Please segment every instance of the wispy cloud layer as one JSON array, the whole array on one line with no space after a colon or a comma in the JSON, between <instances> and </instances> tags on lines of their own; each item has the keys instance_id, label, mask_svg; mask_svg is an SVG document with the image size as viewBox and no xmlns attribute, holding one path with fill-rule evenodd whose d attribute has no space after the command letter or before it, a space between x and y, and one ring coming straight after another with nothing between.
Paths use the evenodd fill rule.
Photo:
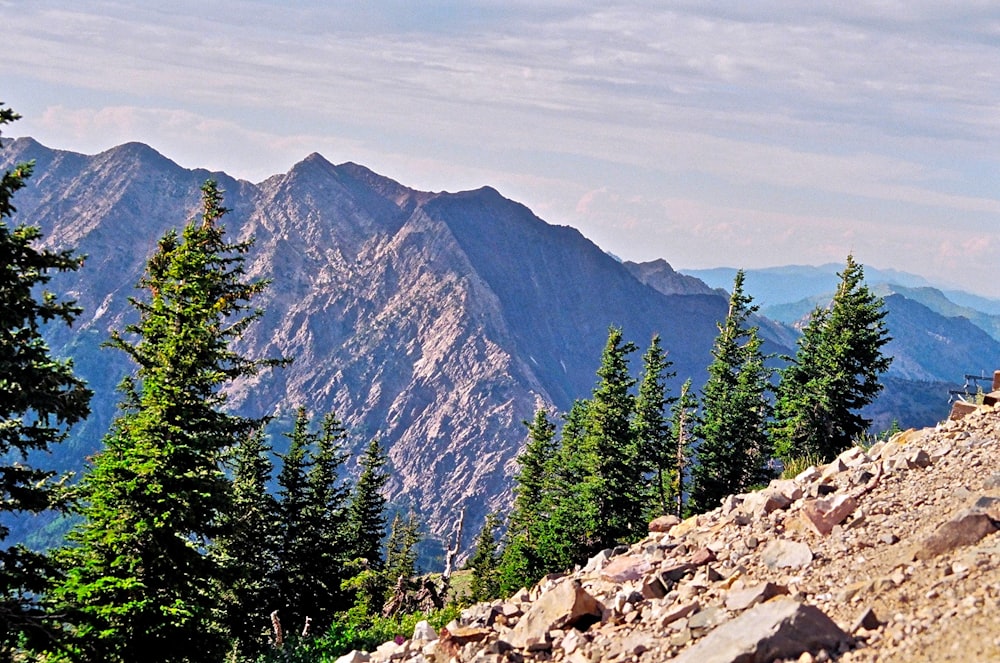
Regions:
<instances>
[{"instance_id":1,"label":"wispy cloud layer","mask_svg":"<svg viewBox=\"0 0 1000 663\"><path fill-rule=\"evenodd\" d=\"M377 1L358 6L309 0L286 2L222 0L214 3L39 0L28 4L0 0L5 46L3 100L26 116L14 129L57 147L96 152L128 139L147 142L184 165L223 169L248 179L262 179L316 150L335 160L356 160L414 187L452 190L489 184L524 202L549 221L573 225L616 255L641 260L663 257L680 266L723 264L742 266L838 260L853 249L862 261L942 277L959 268L989 271L1000 256L1000 195L1000 10L991 3L886 2L808 7L801 3L625 2L612 7L597 2Z\"/></svg>"}]
</instances>

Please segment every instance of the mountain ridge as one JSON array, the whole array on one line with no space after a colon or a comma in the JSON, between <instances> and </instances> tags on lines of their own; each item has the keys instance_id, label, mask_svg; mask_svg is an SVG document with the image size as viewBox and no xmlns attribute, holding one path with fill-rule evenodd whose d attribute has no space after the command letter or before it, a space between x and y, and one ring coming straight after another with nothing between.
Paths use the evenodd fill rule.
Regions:
<instances>
[{"instance_id":1,"label":"mountain ridge","mask_svg":"<svg viewBox=\"0 0 1000 663\"><path fill-rule=\"evenodd\" d=\"M515 458L526 436L522 421L531 419L537 407L566 412L574 399L589 396L609 325L619 325L640 347L660 332L680 374L698 379L707 365L716 321L725 315L725 301L721 296L670 297L644 285L575 229L547 224L520 203L507 200L491 187L452 194L415 191L351 162L335 166L317 153L257 185L205 170L181 168L152 149L130 144L89 156L51 150L34 141L18 139L0 153L0 169L22 160L36 160L35 174L15 200L19 219L40 225L49 246L71 246L88 257L79 273L55 275L50 287L77 299L84 310L72 329L54 330L48 341L58 356L70 355L95 392L94 413L64 448L63 469L78 469L84 457L96 450L114 415L115 385L131 369L123 356L100 348L110 329L122 329L134 316L127 300L160 236L198 214L200 186L210 176L218 181L231 211L222 221L235 239L256 239L246 265L249 277L273 279L258 303L265 312L239 343L248 356L293 356L291 367L234 383L227 391L232 407L247 414L285 417L300 404L316 414L334 409L347 426L355 451L376 435L385 441L390 459L389 495L399 509L416 508L433 533L448 531L456 510L465 507L472 528L507 502Z\"/></svg>"}]
</instances>

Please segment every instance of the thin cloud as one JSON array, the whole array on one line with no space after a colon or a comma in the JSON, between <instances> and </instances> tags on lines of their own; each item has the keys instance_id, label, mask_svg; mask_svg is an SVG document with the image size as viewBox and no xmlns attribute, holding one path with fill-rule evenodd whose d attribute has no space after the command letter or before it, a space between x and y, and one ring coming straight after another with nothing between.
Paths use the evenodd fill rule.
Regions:
<instances>
[{"instance_id":1,"label":"thin cloud","mask_svg":"<svg viewBox=\"0 0 1000 663\"><path fill-rule=\"evenodd\" d=\"M904 220L937 251L949 226L989 239L974 246L946 248L984 262L996 260L1000 121L1000 9L990 2L896 2L813 5L784 1L737 5L711 1L663 3L529 2L434 0L417 8L403 0L385 0L350 6L337 3L224 0L217 2L46 2L0 4L4 16L6 101L26 116L22 126L55 147L102 149L126 140L142 140L186 165L220 167L251 179L283 169L312 150L335 160L359 160L417 188L452 189L492 184L555 222L573 224L617 255L702 251L704 232L738 239L739 255L781 261L791 251L824 244L822 218L863 240L867 234L885 243ZM687 222L701 233L658 234L664 200L690 200ZM905 252L885 252L881 265L917 270L937 264L907 241ZM708 255L726 263L725 246L717 242ZM771 251L769 233L776 233L785 256ZM704 210L727 210L725 221Z\"/></svg>"}]
</instances>

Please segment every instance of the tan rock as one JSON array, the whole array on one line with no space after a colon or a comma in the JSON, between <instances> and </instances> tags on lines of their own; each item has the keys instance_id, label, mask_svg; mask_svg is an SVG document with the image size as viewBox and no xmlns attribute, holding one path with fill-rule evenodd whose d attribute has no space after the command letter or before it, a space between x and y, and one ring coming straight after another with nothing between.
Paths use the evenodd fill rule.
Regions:
<instances>
[{"instance_id":1,"label":"tan rock","mask_svg":"<svg viewBox=\"0 0 1000 663\"><path fill-rule=\"evenodd\" d=\"M666 515L660 516L650 522L648 528L648 532L661 533L669 532L671 528L681 523L681 520L677 516L670 514Z\"/></svg>"},{"instance_id":2,"label":"tan rock","mask_svg":"<svg viewBox=\"0 0 1000 663\"><path fill-rule=\"evenodd\" d=\"M601 577L616 583L623 583L637 580L645 575L652 568L649 562L644 557L629 555L621 555L610 560L601 571Z\"/></svg>"},{"instance_id":3,"label":"tan rock","mask_svg":"<svg viewBox=\"0 0 1000 663\"><path fill-rule=\"evenodd\" d=\"M770 542L763 552L761 558L764 564L770 569L783 568L800 568L808 565L813 559L812 551L807 544L784 539L778 539Z\"/></svg>"},{"instance_id":4,"label":"tan rock","mask_svg":"<svg viewBox=\"0 0 1000 663\"><path fill-rule=\"evenodd\" d=\"M657 624L661 627L665 627L700 610L701 606L697 600L690 602L675 606L662 614L655 618Z\"/></svg>"},{"instance_id":5,"label":"tan rock","mask_svg":"<svg viewBox=\"0 0 1000 663\"><path fill-rule=\"evenodd\" d=\"M769 582L765 582L748 588L732 591L726 596L725 605L727 610L738 612L781 595L789 594L787 587Z\"/></svg>"},{"instance_id":6,"label":"tan rock","mask_svg":"<svg viewBox=\"0 0 1000 663\"><path fill-rule=\"evenodd\" d=\"M571 627L586 619L597 621L602 616L603 606L599 601L583 589L579 581L574 578L557 584L539 597L530 607L510 632L503 637L513 648L524 649L538 645L540 634L547 634L550 630Z\"/></svg>"},{"instance_id":7,"label":"tan rock","mask_svg":"<svg viewBox=\"0 0 1000 663\"><path fill-rule=\"evenodd\" d=\"M848 641L848 636L834 622L815 606L804 605L790 598L778 598L756 606L712 631L691 648L683 652L675 659L676 663L761 663L800 656L803 652L837 648Z\"/></svg>"},{"instance_id":8,"label":"tan rock","mask_svg":"<svg viewBox=\"0 0 1000 663\"><path fill-rule=\"evenodd\" d=\"M698 516L691 516L680 523L670 528L669 533L671 537L680 538L694 530L698 527Z\"/></svg>"},{"instance_id":9,"label":"tan rock","mask_svg":"<svg viewBox=\"0 0 1000 663\"><path fill-rule=\"evenodd\" d=\"M974 544L983 538L998 531L997 523L989 514L977 509L973 508L964 510L948 521L944 522L930 535L920 542L914 552L913 558L923 560L930 559L957 548Z\"/></svg>"},{"instance_id":10,"label":"tan rock","mask_svg":"<svg viewBox=\"0 0 1000 663\"><path fill-rule=\"evenodd\" d=\"M844 521L858 506L857 500L853 496L842 494L838 494L833 497L811 500L802 505L800 512L804 522L814 531L823 536L829 534L835 526Z\"/></svg>"}]
</instances>

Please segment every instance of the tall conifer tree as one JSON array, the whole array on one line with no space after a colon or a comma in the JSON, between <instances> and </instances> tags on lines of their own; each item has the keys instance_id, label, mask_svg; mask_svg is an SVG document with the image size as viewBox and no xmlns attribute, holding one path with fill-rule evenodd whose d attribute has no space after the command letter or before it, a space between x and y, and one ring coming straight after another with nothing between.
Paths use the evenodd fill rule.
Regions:
<instances>
[{"instance_id":1,"label":"tall conifer tree","mask_svg":"<svg viewBox=\"0 0 1000 663\"><path fill-rule=\"evenodd\" d=\"M360 459L361 472L348 502L347 519L347 532L348 540L345 545L351 559L364 559L372 570L382 570L384 563L382 552L382 540L386 532L386 499L381 493L389 477L383 469L387 462L387 458L379 440L374 439L368 446Z\"/></svg>"},{"instance_id":2,"label":"tall conifer tree","mask_svg":"<svg viewBox=\"0 0 1000 663\"><path fill-rule=\"evenodd\" d=\"M262 426L250 434L234 449L233 492L233 508L222 516L222 532L212 543L211 553L218 558L222 573L216 582L223 601L225 625L233 640L233 652L236 659L254 659L268 648L267 633L271 627L270 612L277 607L277 588L275 582L275 570L278 565L279 526L277 502L267 489L274 473L270 458L271 450Z\"/></svg>"},{"instance_id":3,"label":"tall conifer tree","mask_svg":"<svg viewBox=\"0 0 1000 663\"><path fill-rule=\"evenodd\" d=\"M300 630L309 614L308 605L313 594L312 556L316 553L309 511L310 506L308 477L312 464L310 449L315 437L309 430L309 418L304 407L300 407L297 411L292 431L286 434L289 439L288 449L281 459L281 468L278 474L278 512L279 516L278 561L275 574L278 594L278 605L279 617L284 627L296 631Z\"/></svg>"},{"instance_id":4,"label":"tall conifer tree","mask_svg":"<svg viewBox=\"0 0 1000 663\"><path fill-rule=\"evenodd\" d=\"M878 377L889 368L892 359L883 354L883 348L891 340L885 322L886 312L883 300L872 293L864 283L863 267L849 255L836 293L828 309L816 308L799 341L796 357L782 372L776 401L773 434L777 451L784 458L811 454L823 461L830 460L867 430L871 422L860 414L861 409L872 402L883 389Z\"/></svg>"},{"instance_id":5,"label":"tall conifer tree","mask_svg":"<svg viewBox=\"0 0 1000 663\"><path fill-rule=\"evenodd\" d=\"M676 374L669 371L671 364L657 334L653 336L651 343L643 358L643 373L635 403L635 414L633 425L639 461L652 475L649 481L649 510L653 518L670 512L668 477L672 475L676 464L676 454L672 439L668 408L676 399L668 396L666 382Z\"/></svg>"},{"instance_id":6,"label":"tall conifer tree","mask_svg":"<svg viewBox=\"0 0 1000 663\"><path fill-rule=\"evenodd\" d=\"M770 371L765 365L758 329L750 324L750 317L758 308L743 290L744 274L740 269L735 277L726 320L719 325L719 333L712 351L713 360L708 369L709 377L702 391L702 412L697 431L698 438L697 463L693 469L690 501L693 511L702 512L715 508L726 495L743 491L763 478L765 465L770 455L766 427L770 407L767 399Z\"/></svg>"},{"instance_id":7,"label":"tall conifer tree","mask_svg":"<svg viewBox=\"0 0 1000 663\"><path fill-rule=\"evenodd\" d=\"M26 224L10 225L8 220L16 210L12 203L13 194L24 186L33 166L21 163L0 177L0 518L21 513L37 513L65 505L59 487L53 480L55 473L37 466L40 455L65 439L70 427L88 416L91 393L74 373L71 361L53 358L42 336L42 326L51 322L70 325L81 310L70 300L61 300L53 293L42 289L55 273L79 269L83 260L69 251L48 251L34 246L41 237L40 228ZM43 611L36 602L53 570L46 558L23 547L0 545L0 660L9 659L20 637L47 642L49 629L43 623ZM20 117L9 109L0 107L0 126ZM0 544L7 538L10 529L0 524Z\"/></svg>"},{"instance_id":8,"label":"tall conifer tree","mask_svg":"<svg viewBox=\"0 0 1000 663\"><path fill-rule=\"evenodd\" d=\"M230 347L261 312L250 307L250 301L266 287L266 282L245 280L243 264L250 243L227 243L220 220L227 211L214 181L204 184L202 217L188 224L180 236L171 230L160 241L139 284L148 297L131 299L140 320L113 334L110 345L127 353L138 366L136 375L123 381L121 411L81 483L84 521L70 536L76 546L63 550L67 577L52 593L74 620L84 655L97 661L189 661L220 660L228 645L228 635L218 617L222 606L213 581L222 573L218 559L204 552L210 541L221 534L221 515L232 509L231 485L220 464L224 453L261 423L226 413L222 387L238 377L251 375L280 360L250 360Z\"/></svg>"},{"instance_id":9,"label":"tall conifer tree","mask_svg":"<svg viewBox=\"0 0 1000 663\"><path fill-rule=\"evenodd\" d=\"M637 349L633 343L624 341L621 328L611 327L602 357L596 385L587 411L585 441L585 449L592 466L586 481L587 495L594 505L593 552L621 541L631 540L645 532L644 509L646 505L643 476L644 464L641 459L632 426L635 398L631 391L636 381L630 374L628 356Z\"/></svg>"}]
</instances>

